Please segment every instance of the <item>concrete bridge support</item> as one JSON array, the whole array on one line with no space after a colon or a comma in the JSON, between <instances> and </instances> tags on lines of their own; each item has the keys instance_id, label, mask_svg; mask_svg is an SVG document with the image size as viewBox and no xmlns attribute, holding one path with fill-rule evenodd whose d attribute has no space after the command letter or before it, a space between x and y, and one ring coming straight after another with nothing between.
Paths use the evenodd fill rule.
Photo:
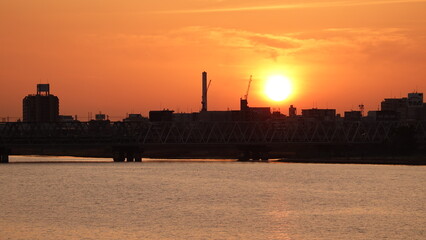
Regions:
<instances>
[{"instance_id":1,"label":"concrete bridge support","mask_svg":"<svg viewBox=\"0 0 426 240\"><path fill-rule=\"evenodd\" d=\"M125 160L125 156L123 152L117 151L113 153L113 161L116 162L124 162Z\"/></svg>"},{"instance_id":2,"label":"concrete bridge support","mask_svg":"<svg viewBox=\"0 0 426 240\"><path fill-rule=\"evenodd\" d=\"M265 147L267 146L259 145L255 145L251 146L248 146L240 147L241 153L242 151L242 155L239 159L239 161L268 161L269 159L269 150Z\"/></svg>"},{"instance_id":3,"label":"concrete bridge support","mask_svg":"<svg viewBox=\"0 0 426 240\"><path fill-rule=\"evenodd\" d=\"M0 157L0 163L8 163L9 161L9 155L7 154L1 154Z\"/></svg>"},{"instance_id":4,"label":"concrete bridge support","mask_svg":"<svg viewBox=\"0 0 426 240\"><path fill-rule=\"evenodd\" d=\"M142 162L142 152L139 148L135 147L122 147L118 149L116 149L114 150L113 157L114 162L126 162L124 161L131 162Z\"/></svg>"},{"instance_id":5,"label":"concrete bridge support","mask_svg":"<svg viewBox=\"0 0 426 240\"><path fill-rule=\"evenodd\" d=\"M142 162L142 153L140 152L135 152L134 155L134 161L137 162Z\"/></svg>"},{"instance_id":6,"label":"concrete bridge support","mask_svg":"<svg viewBox=\"0 0 426 240\"><path fill-rule=\"evenodd\" d=\"M126 158L127 162L134 162L135 158L134 157L134 152L129 150L129 151L126 152Z\"/></svg>"},{"instance_id":7,"label":"concrete bridge support","mask_svg":"<svg viewBox=\"0 0 426 240\"><path fill-rule=\"evenodd\" d=\"M135 151L128 150L130 151L126 152L126 156L127 162L142 162L142 155L140 151L134 150Z\"/></svg>"},{"instance_id":8,"label":"concrete bridge support","mask_svg":"<svg viewBox=\"0 0 426 240\"><path fill-rule=\"evenodd\" d=\"M4 148L0 148L0 163L8 163L9 161L9 152L8 150Z\"/></svg>"}]
</instances>

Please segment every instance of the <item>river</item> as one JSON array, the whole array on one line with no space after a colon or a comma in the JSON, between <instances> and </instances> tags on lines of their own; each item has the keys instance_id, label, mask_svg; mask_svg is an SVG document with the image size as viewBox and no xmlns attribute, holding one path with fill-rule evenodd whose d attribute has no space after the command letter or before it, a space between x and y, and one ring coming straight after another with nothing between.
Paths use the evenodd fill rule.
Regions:
<instances>
[{"instance_id":1,"label":"river","mask_svg":"<svg viewBox=\"0 0 426 240\"><path fill-rule=\"evenodd\" d=\"M141 163L115 163L108 159L98 159L63 157L14 157L10 159L11 163L0 165L0 239L124 239L128 240L137 239L426 239L426 166L330 164L270 163L249 163L207 160L171 161L151 160Z\"/></svg>"}]
</instances>

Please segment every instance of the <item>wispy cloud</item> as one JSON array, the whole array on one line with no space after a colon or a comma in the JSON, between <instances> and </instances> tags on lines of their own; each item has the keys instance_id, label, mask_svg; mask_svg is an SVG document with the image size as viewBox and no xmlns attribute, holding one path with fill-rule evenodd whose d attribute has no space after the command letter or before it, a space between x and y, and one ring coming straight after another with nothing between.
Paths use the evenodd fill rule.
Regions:
<instances>
[{"instance_id":1,"label":"wispy cloud","mask_svg":"<svg viewBox=\"0 0 426 240\"><path fill-rule=\"evenodd\" d=\"M316 8L339 7L361 6L376 5L382 5L402 3L426 3L426 0L388 0L366 1L361 1L341 1L319 2L310 2L289 4L271 5L263 5L243 7L218 8L210 9L197 9L179 10L161 11L157 13L172 13L176 14L183 13L210 13L231 12L254 11L263 11L278 10L293 9Z\"/></svg>"},{"instance_id":2,"label":"wispy cloud","mask_svg":"<svg viewBox=\"0 0 426 240\"><path fill-rule=\"evenodd\" d=\"M330 61L334 64L358 64L362 65L366 62L382 63L387 62L400 62L402 58L405 63L423 64L426 59L426 47L424 47L424 37L409 29L395 28L335 28L304 32L292 32L280 34L262 33L238 29L198 26L189 26L153 35L123 34L107 36L92 36L87 40L86 44L96 43L101 46L108 46L109 51L124 58L131 58L138 61L145 59L148 65L151 58L174 59L193 61L195 59L200 59L201 54L214 55L215 59L220 65L224 60L228 64L234 64L231 59L236 63L249 59L259 61L290 62L306 64L326 64ZM146 60L143 56L150 56Z\"/></svg>"},{"instance_id":3,"label":"wispy cloud","mask_svg":"<svg viewBox=\"0 0 426 240\"><path fill-rule=\"evenodd\" d=\"M196 41L196 44L204 44L219 49L228 49L225 51L231 51L238 52L243 55L255 56L276 61L280 59L298 59L302 61L308 62L312 61L320 63L326 58L331 58L341 62L347 62L355 61L354 57L362 61L375 59L376 62L389 61L395 61L399 58L409 61L417 61L419 57L424 59L425 50L418 38L413 38L412 33L404 29L393 28L371 29L350 28L330 29L324 29L317 32L289 33L280 35L272 34L259 33L235 29L200 27L188 27L174 33L172 38L179 39L183 43L186 39L190 41Z\"/></svg>"}]
</instances>

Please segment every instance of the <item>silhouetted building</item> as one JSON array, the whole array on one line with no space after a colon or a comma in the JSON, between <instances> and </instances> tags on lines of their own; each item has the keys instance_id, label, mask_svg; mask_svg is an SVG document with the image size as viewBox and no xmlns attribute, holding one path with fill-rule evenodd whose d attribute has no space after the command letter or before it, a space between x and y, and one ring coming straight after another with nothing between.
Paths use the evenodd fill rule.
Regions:
<instances>
[{"instance_id":1,"label":"silhouetted building","mask_svg":"<svg viewBox=\"0 0 426 240\"><path fill-rule=\"evenodd\" d=\"M55 95L50 94L50 88L49 84L37 84L37 94L31 95L26 96L23 100L23 122L55 122L59 120L59 101L58 97L54 96Z\"/></svg>"},{"instance_id":2,"label":"silhouetted building","mask_svg":"<svg viewBox=\"0 0 426 240\"><path fill-rule=\"evenodd\" d=\"M73 122L75 119L74 120L73 116L69 115L59 115L58 121L59 120L61 122Z\"/></svg>"},{"instance_id":3,"label":"silhouetted building","mask_svg":"<svg viewBox=\"0 0 426 240\"><path fill-rule=\"evenodd\" d=\"M407 119L413 120L426 120L426 104L423 103L423 93L409 93L407 103L408 107L407 112Z\"/></svg>"},{"instance_id":4,"label":"silhouetted building","mask_svg":"<svg viewBox=\"0 0 426 240\"><path fill-rule=\"evenodd\" d=\"M273 111L271 115L271 119L277 120L281 120L286 119L286 115L285 115L278 111Z\"/></svg>"},{"instance_id":5,"label":"silhouetted building","mask_svg":"<svg viewBox=\"0 0 426 240\"><path fill-rule=\"evenodd\" d=\"M357 121L361 120L362 116L362 115L361 111L345 111L344 114L344 120L347 121Z\"/></svg>"},{"instance_id":6,"label":"silhouetted building","mask_svg":"<svg viewBox=\"0 0 426 240\"><path fill-rule=\"evenodd\" d=\"M375 121L396 121L400 120L400 116L398 112L392 111L369 111L368 114L368 118Z\"/></svg>"},{"instance_id":7,"label":"silhouetted building","mask_svg":"<svg viewBox=\"0 0 426 240\"><path fill-rule=\"evenodd\" d=\"M406 98L387 98L382 101L381 104L381 111L390 112L394 112L398 113L399 118L404 119L408 118L407 117L408 111L408 99Z\"/></svg>"},{"instance_id":8,"label":"silhouetted building","mask_svg":"<svg viewBox=\"0 0 426 240\"><path fill-rule=\"evenodd\" d=\"M381 102L381 111L392 111L397 113L399 119L404 120L420 120L424 119L425 111L423 100L423 93L409 93L407 98L388 98Z\"/></svg>"},{"instance_id":9,"label":"silhouetted building","mask_svg":"<svg viewBox=\"0 0 426 240\"><path fill-rule=\"evenodd\" d=\"M107 118L106 114L98 113L100 114L96 114L95 116L95 120L98 121L103 121L107 120Z\"/></svg>"},{"instance_id":10,"label":"silhouetted building","mask_svg":"<svg viewBox=\"0 0 426 240\"><path fill-rule=\"evenodd\" d=\"M187 122L198 121L200 113L196 112L192 113L177 113L173 114L173 120L179 122Z\"/></svg>"},{"instance_id":11,"label":"silhouetted building","mask_svg":"<svg viewBox=\"0 0 426 240\"><path fill-rule=\"evenodd\" d=\"M250 118L249 120L254 121L263 121L267 120L271 118L271 108L269 107L251 107L249 108L250 116L249 114Z\"/></svg>"},{"instance_id":12,"label":"silhouetted building","mask_svg":"<svg viewBox=\"0 0 426 240\"><path fill-rule=\"evenodd\" d=\"M243 111L248 111L249 109L248 103L247 99L244 99L240 98L240 110Z\"/></svg>"},{"instance_id":13,"label":"silhouetted building","mask_svg":"<svg viewBox=\"0 0 426 240\"><path fill-rule=\"evenodd\" d=\"M423 93L419 93L415 92L416 93L409 93L408 95L408 99L407 104L408 102L408 107L417 107L421 108L423 105Z\"/></svg>"},{"instance_id":14,"label":"silhouetted building","mask_svg":"<svg viewBox=\"0 0 426 240\"><path fill-rule=\"evenodd\" d=\"M173 112L175 111L169 110L162 110L160 111L150 111L149 114L149 120L152 122L173 121Z\"/></svg>"},{"instance_id":15,"label":"silhouetted building","mask_svg":"<svg viewBox=\"0 0 426 240\"><path fill-rule=\"evenodd\" d=\"M336 116L336 110L334 109L320 109L314 108L312 109L302 109L302 117L306 118L310 118L323 121L323 120L327 120L327 121L331 120L335 120Z\"/></svg>"},{"instance_id":16,"label":"silhouetted building","mask_svg":"<svg viewBox=\"0 0 426 240\"><path fill-rule=\"evenodd\" d=\"M238 114L239 115L238 120L243 121L263 121L271 118L271 108L269 107L250 107L249 108L247 99L242 99L241 97L240 102L240 110ZM235 115L237 114L235 112L233 118L236 119Z\"/></svg>"},{"instance_id":17,"label":"silhouetted building","mask_svg":"<svg viewBox=\"0 0 426 240\"><path fill-rule=\"evenodd\" d=\"M234 117L235 117L234 112L240 112L238 111L203 111L198 114L198 119L199 121L210 122L227 122L235 120ZM238 120L240 119L235 119Z\"/></svg>"},{"instance_id":18,"label":"silhouetted building","mask_svg":"<svg viewBox=\"0 0 426 240\"><path fill-rule=\"evenodd\" d=\"M289 110L289 117L295 117L297 114L297 109L292 105L290 105Z\"/></svg>"},{"instance_id":19,"label":"silhouetted building","mask_svg":"<svg viewBox=\"0 0 426 240\"><path fill-rule=\"evenodd\" d=\"M127 118L123 119L123 122L139 122L147 120L148 119L144 118L141 114L129 114Z\"/></svg>"}]
</instances>

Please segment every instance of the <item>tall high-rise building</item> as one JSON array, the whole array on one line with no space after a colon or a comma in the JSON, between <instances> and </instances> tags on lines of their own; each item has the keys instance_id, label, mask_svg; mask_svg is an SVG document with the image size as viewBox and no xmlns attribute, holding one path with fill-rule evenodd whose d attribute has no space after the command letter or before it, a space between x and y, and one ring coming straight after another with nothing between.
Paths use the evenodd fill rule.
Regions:
<instances>
[{"instance_id":1,"label":"tall high-rise building","mask_svg":"<svg viewBox=\"0 0 426 240\"><path fill-rule=\"evenodd\" d=\"M59 120L59 100L57 96L50 94L50 88L49 84L37 84L37 93L26 96L23 100L23 122L55 122Z\"/></svg>"}]
</instances>

